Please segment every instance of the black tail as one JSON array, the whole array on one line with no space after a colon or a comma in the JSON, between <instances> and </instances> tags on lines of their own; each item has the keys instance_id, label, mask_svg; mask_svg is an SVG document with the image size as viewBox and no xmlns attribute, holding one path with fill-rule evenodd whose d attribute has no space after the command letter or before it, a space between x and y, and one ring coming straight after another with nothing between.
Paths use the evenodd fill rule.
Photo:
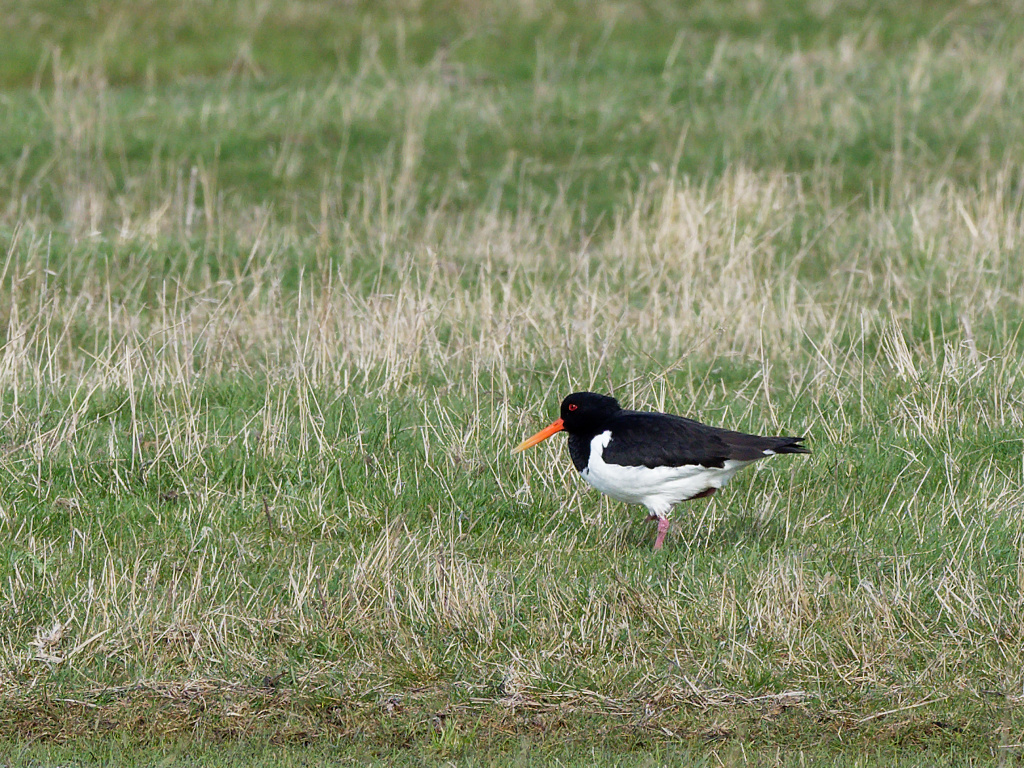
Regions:
<instances>
[{"instance_id":1,"label":"black tail","mask_svg":"<svg viewBox=\"0 0 1024 768\"><path fill-rule=\"evenodd\" d=\"M804 437L775 437L773 438L766 438L766 442L770 442L769 449L773 451L777 454L808 454L812 452L802 444Z\"/></svg>"},{"instance_id":2,"label":"black tail","mask_svg":"<svg viewBox=\"0 0 1024 768\"><path fill-rule=\"evenodd\" d=\"M804 454L811 451L802 445L803 437L768 437L735 432L719 432L728 447L728 458L744 461L751 461L778 454Z\"/></svg>"}]
</instances>

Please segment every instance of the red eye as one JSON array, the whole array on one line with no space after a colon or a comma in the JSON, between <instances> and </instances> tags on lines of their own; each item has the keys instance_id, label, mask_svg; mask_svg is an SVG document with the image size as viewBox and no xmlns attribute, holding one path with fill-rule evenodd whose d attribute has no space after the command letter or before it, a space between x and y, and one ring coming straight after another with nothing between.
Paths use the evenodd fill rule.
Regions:
<instances>
[{"instance_id":1,"label":"red eye","mask_svg":"<svg viewBox=\"0 0 1024 768\"><path fill-rule=\"evenodd\" d=\"M570 404L567 409L571 411L576 411L578 407L578 406L574 404Z\"/></svg>"}]
</instances>

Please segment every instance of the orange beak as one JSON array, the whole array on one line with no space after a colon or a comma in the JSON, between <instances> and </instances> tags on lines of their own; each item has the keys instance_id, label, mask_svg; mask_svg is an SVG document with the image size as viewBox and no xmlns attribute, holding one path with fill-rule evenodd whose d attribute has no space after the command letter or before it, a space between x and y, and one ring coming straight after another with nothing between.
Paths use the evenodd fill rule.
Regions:
<instances>
[{"instance_id":1,"label":"orange beak","mask_svg":"<svg viewBox=\"0 0 1024 768\"><path fill-rule=\"evenodd\" d=\"M513 453L521 452L540 443L565 428L562 419L560 418L531 437L519 444L513 451Z\"/></svg>"}]
</instances>

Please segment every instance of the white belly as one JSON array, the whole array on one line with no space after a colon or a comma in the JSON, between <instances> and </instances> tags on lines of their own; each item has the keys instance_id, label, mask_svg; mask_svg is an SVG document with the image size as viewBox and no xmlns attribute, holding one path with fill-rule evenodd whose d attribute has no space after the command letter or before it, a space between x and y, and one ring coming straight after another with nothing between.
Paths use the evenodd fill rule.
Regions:
<instances>
[{"instance_id":1,"label":"white belly","mask_svg":"<svg viewBox=\"0 0 1024 768\"><path fill-rule=\"evenodd\" d=\"M721 489L743 467L752 461L727 460L722 468L695 465L651 468L640 466L625 466L603 462L603 451L611 439L611 433L607 431L592 439L588 466L580 473L586 482L598 490L619 501L642 504L658 517L667 517L673 505L711 489Z\"/></svg>"}]
</instances>

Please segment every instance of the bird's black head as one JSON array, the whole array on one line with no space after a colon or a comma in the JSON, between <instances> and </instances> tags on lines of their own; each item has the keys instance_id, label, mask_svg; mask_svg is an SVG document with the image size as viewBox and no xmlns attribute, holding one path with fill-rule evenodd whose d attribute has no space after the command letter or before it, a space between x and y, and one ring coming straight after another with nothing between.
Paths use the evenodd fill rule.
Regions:
<instances>
[{"instance_id":1,"label":"bird's black head","mask_svg":"<svg viewBox=\"0 0 1024 768\"><path fill-rule=\"evenodd\" d=\"M563 429L573 435L583 435L598 434L607 420L622 409L613 397L587 392L577 392L568 396L562 401L560 418L547 427L521 443L513 451L520 452L545 440Z\"/></svg>"},{"instance_id":2,"label":"bird's black head","mask_svg":"<svg viewBox=\"0 0 1024 768\"><path fill-rule=\"evenodd\" d=\"M569 395L561 403L560 414L564 429L571 434L586 434L599 432L606 421L622 409L615 398L608 396L590 392L578 392Z\"/></svg>"}]
</instances>

